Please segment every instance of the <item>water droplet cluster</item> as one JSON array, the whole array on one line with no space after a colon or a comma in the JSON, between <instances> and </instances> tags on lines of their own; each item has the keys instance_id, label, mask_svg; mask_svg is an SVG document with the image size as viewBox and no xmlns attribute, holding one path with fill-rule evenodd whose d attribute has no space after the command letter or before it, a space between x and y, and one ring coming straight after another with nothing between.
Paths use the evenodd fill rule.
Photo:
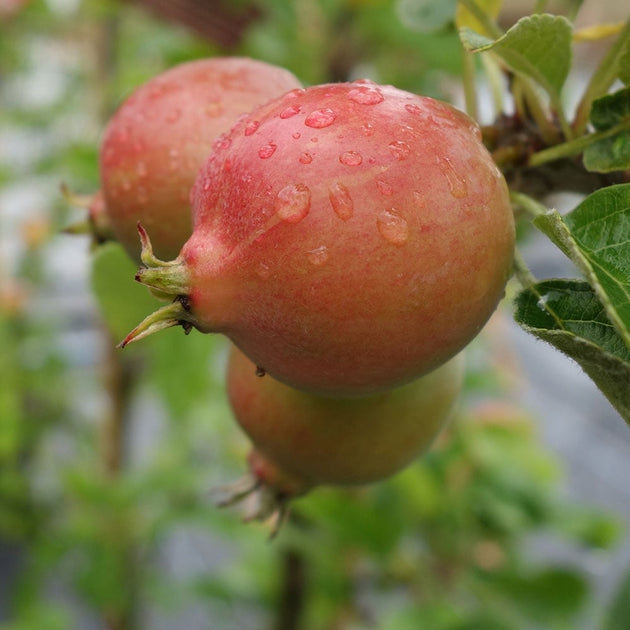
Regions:
<instances>
[{"instance_id":1,"label":"water droplet cluster","mask_svg":"<svg viewBox=\"0 0 630 630\"><path fill-rule=\"evenodd\" d=\"M410 190L399 184L408 168L422 181L422 170L432 173L426 181L429 190L440 181L453 199L463 199L470 193L466 177L458 172L462 163L457 156L450 158L448 141L443 142L432 166L417 161L415 156L425 150L425 134L440 134L440 130L466 127L466 121L450 107L409 95L401 99L399 90L393 96L390 89L365 80L351 83L294 90L260 108L242 120L238 133L251 154L266 162L249 179L267 181L265 192L256 198L269 200L259 203L261 216L251 224L259 226L241 241L242 248L259 241L278 224L299 224L311 213L316 226L320 212L330 209L341 222L356 226L356 216L367 217L372 230L389 246L401 247L413 241L413 231L426 232L439 224L430 219L419 223L415 217L418 212L427 213L427 193L422 187ZM324 239L322 244L306 251L306 259L314 265L320 265L330 258L332 241ZM227 154L221 158L223 172L232 168L228 137L217 142L218 150L227 149ZM200 180L199 186L205 191L211 187L210 180ZM318 98L309 97L313 90L319 90ZM251 141L243 138L254 136Z\"/></svg>"}]
</instances>

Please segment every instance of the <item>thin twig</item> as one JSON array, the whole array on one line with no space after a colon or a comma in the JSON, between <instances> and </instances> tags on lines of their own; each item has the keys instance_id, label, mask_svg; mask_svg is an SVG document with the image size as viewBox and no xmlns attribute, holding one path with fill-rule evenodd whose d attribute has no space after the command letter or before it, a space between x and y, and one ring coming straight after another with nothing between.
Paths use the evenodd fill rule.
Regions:
<instances>
[{"instance_id":1,"label":"thin twig","mask_svg":"<svg viewBox=\"0 0 630 630\"><path fill-rule=\"evenodd\" d=\"M274 626L274 630L299 630L301 626L301 621L305 605L307 580L305 556L297 549L285 549L280 557L282 576L280 599L278 607L278 614Z\"/></svg>"}]
</instances>

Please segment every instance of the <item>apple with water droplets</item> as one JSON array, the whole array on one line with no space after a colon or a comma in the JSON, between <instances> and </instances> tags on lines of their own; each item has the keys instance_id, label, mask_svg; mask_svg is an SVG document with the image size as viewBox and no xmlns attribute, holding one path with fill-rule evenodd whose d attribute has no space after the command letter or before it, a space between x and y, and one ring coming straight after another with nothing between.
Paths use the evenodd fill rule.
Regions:
<instances>
[{"instance_id":1,"label":"apple with water droplets","mask_svg":"<svg viewBox=\"0 0 630 630\"><path fill-rule=\"evenodd\" d=\"M246 57L213 57L182 63L159 74L136 89L121 105L109 121L103 135L100 151L101 194L104 201L108 225L102 226L102 212L94 226L96 240L113 236L120 241L131 257L139 262L140 248L136 225L140 220L150 232L157 255L169 258L176 256L192 231L192 225L189 193L197 173L218 137L230 129L239 117L258 105L300 86L298 79L285 69Z\"/></svg>"},{"instance_id":2,"label":"apple with water droplets","mask_svg":"<svg viewBox=\"0 0 630 630\"><path fill-rule=\"evenodd\" d=\"M408 384L388 391L357 398L318 396L296 390L269 376L262 378L256 375L255 365L239 350L232 347L228 363L226 385L229 401L236 420L253 444L248 459L250 472L247 477L228 490L225 502L229 503L249 492L258 496L259 504L254 508L252 517L264 519L278 509L282 509L291 498L301 495L320 485L347 485L366 484L382 480L396 473L428 450L453 413L462 387L464 359L461 353L435 370Z\"/></svg>"},{"instance_id":3,"label":"apple with water droplets","mask_svg":"<svg viewBox=\"0 0 630 630\"><path fill-rule=\"evenodd\" d=\"M176 259L164 263L153 255L147 233L142 229L144 265L136 277L160 296L174 298L173 302L145 319L120 345L173 325L226 334L255 364L275 378L298 389L322 395L360 396L402 385L438 367L465 347L480 331L500 301L511 269L514 244L514 223L506 183L483 144L478 126L467 116L444 102L365 81L298 88L254 110L223 137L198 174L192 193L194 231Z\"/></svg>"}]
</instances>

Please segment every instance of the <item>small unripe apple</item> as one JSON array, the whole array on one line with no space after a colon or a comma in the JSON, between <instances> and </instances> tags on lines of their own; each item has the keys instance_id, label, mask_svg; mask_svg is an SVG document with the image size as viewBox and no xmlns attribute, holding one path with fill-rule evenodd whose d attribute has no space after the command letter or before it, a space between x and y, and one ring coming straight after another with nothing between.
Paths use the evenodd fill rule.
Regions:
<instances>
[{"instance_id":1,"label":"small unripe apple","mask_svg":"<svg viewBox=\"0 0 630 630\"><path fill-rule=\"evenodd\" d=\"M451 414L462 386L463 356L458 355L435 370L407 384L388 391L357 398L319 396L294 389L267 375L263 377L257 375L255 365L235 347L230 355L227 377L227 391L232 410L239 424L252 441L255 451L267 458L288 476L299 479L304 488L325 484L363 484L383 479L400 470L429 447Z\"/></svg>"},{"instance_id":2,"label":"small unripe apple","mask_svg":"<svg viewBox=\"0 0 630 630\"><path fill-rule=\"evenodd\" d=\"M264 497L256 517L265 518L289 499L301 495L319 485L342 485L365 484L385 479L402 469L427 450L452 415L462 386L463 356L459 354L435 370L410 383L386 392L355 398L322 397L296 390L270 377L257 375L256 366L240 351L233 347L229 359L226 384L230 404L236 419L253 444L248 460L252 484Z\"/></svg>"}]
</instances>

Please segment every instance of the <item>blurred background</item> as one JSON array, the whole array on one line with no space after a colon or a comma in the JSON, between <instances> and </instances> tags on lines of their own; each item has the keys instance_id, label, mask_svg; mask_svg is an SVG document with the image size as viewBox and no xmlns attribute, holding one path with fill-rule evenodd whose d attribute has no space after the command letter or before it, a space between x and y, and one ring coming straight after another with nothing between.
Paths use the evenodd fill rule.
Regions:
<instances>
[{"instance_id":1,"label":"blurred background","mask_svg":"<svg viewBox=\"0 0 630 630\"><path fill-rule=\"evenodd\" d=\"M247 55L286 67L307 84L365 77L463 105L461 86L462 54L452 20L455 3L414 0L252 0L220 1L0 0L0 629L5 630L202 630L323 630L624 629L630 616L630 487L630 431L586 376L566 358L515 328L508 299L469 350L466 386L455 420L428 455L391 479L365 488L317 490L295 503L292 519L272 543L263 525L242 523L237 509L218 510L210 489L243 475L248 444L231 419L223 388L224 339L173 329L119 353L114 344L155 305L145 290L133 281L135 267L116 244L93 249L88 238L61 233L64 227L85 215L61 195L62 182L82 196L98 190L98 144L107 119L133 88L163 70L188 59L225 54ZM523 226L520 249L538 277L577 275L545 239ZM566 96L569 106L601 52L595 44L576 44L574 69ZM586 0L577 17L582 25L626 19L623 3ZM534 9L536 2L509 2L500 19L505 27ZM572 15L581 2L547 2L549 11ZM549 204L569 208L577 199L556 195ZM491 115L481 92L481 119L487 124Z\"/></svg>"}]
</instances>

